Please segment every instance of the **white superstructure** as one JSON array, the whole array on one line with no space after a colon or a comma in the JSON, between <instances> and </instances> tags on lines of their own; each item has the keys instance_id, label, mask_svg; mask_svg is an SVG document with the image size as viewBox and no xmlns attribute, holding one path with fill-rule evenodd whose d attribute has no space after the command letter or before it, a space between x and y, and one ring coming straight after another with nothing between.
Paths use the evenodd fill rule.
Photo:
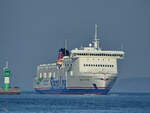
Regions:
<instances>
[{"instance_id":1,"label":"white superstructure","mask_svg":"<svg viewBox=\"0 0 150 113\"><path fill-rule=\"evenodd\" d=\"M107 94L107 93L112 87L117 77L117 72L118 74L117 67L117 59L123 59L124 55L124 51L105 51L101 49L99 45L100 45L99 40L97 37L97 25L95 25L95 37L93 42L93 46L90 42L89 47L76 48L66 55L66 50L64 47L64 52L60 51L59 53L59 57L56 63L50 64L43 64L38 66L37 71L37 75L35 78L35 89L41 93L71 93L76 94L76 92L80 94L93 93L91 92L98 94ZM56 89L62 89L61 92L60 92ZM44 91L46 92L41 92Z\"/></svg>"}]
</instances>

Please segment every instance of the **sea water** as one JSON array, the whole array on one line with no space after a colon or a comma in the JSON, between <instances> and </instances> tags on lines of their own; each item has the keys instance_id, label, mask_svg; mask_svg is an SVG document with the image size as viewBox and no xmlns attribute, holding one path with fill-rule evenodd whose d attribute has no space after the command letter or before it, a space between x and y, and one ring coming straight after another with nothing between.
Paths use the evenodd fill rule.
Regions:
<instances>
[{"instance_id":1,"label":"sea water","mask_svg":"<svg viewBox=\"0 0 150 113\"><path fill-rule=\"evenodd\" d=\"M23 92L22 94L18 95L0 95L0 112L3 113L7 112L8 113L150 113L150 93L113 93L106 95L56 95L40 94L29 92Z\"/></svg>"}]
</instances>

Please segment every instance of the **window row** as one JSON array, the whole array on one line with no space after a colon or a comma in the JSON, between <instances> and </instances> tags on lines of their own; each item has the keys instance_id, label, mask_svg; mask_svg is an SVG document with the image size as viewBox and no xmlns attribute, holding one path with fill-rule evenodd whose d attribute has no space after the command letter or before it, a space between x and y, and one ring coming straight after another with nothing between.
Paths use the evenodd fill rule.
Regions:
<instances>
[{"instance_id":1,"label":"window row","mask_svg":"<svg viewBox=\"0 0 150 113\"><path fill-rule=\"evenodd\" d=\"M40 76L40 78L46 78L44 79L49 78L51 78L53 76L55 79L55 71L54 73L50 72L48 73L44 72L43 74L41 71Z\"/></svg>"},{"instance_id":2,"label":"window row","mask_svg":"<svg viewBox=\"0 0 150 113\"><path fill-rule=\"evenodd\" d=\"M65 66L72 66L72 64L65 64Z\"/></svg>"},{"instance_id":3,"label":"window row","mask_svg":"<svg viewBox=\"0 0 150 113\"><path fill-rule=\"evenodd\" d=\"M120 54L105 54L103 53L99 54L95 54L83 53L74 53L74 55L87 56L118 56L122 57L124 55Z\"/></svg>"},{"instance_id":4,"label":"window row","mask_svg":"<svg viewBox=\"0 0 150 113\"><path fill-rule=\"evenodd\" d=\"M110 65L98 64L84 64L84 66L91 67L114 67L114 65Z\"/></svg>"}]
</instances>

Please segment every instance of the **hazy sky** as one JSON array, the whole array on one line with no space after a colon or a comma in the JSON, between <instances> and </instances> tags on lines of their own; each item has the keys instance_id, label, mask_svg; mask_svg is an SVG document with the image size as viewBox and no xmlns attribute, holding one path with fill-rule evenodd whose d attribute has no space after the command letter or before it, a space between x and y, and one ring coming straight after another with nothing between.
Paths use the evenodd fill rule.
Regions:
<instances>
[{"instance_id":1,"label":"hazy sky","mask_svg":"<svg viewBox=\"0 0 150 113\"><path fill-rule=\"evenodd\" d=\"M100 40L101 45L102 49L120 50L122 45L125 52L126 52L125 59L119 62L119 78L116 84L113 89L116 91L129 91L133 90L146 91L150 91L148 85L150 86L150 65L150 0L0 0L0 65L1 71L7 57L9 61L9 66L11 69L13 74L12 81L12 86L20 86L24 90L33 90L33 77L36 73L36 66L39 64L54 62L56 59L57 53L59 48L64 47L64 40L67 39L68 41L68 46L69 50L82 45L86 45L93 39L94 33L94 25L96 22L99 26L103 24L104 32L104 36ZM2 86L2 77L0 77L0 83ZM141 89L138 89L140 85ZM128 85L126 88L126 83ZM100 34L100 28L99 31Z\"/></svg>"}]
</instances>

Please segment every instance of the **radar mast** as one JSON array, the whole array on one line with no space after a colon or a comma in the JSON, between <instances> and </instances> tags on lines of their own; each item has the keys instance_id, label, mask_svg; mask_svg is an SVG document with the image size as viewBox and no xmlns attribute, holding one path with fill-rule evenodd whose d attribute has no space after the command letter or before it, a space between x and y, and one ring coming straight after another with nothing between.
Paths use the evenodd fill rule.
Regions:
<instances>
[{"instance_id":1,"label":"radar mast","mask_svg":"<svg viewBox=\"0 0 150 113\"><path fill-rule=\"evenodd\" d=\"M95 34L93 44L94 42L94 48L96 49L100 49L99 45L98 32L98 26L99 25L95 24Z\"/></svg>"}]
</instances>

